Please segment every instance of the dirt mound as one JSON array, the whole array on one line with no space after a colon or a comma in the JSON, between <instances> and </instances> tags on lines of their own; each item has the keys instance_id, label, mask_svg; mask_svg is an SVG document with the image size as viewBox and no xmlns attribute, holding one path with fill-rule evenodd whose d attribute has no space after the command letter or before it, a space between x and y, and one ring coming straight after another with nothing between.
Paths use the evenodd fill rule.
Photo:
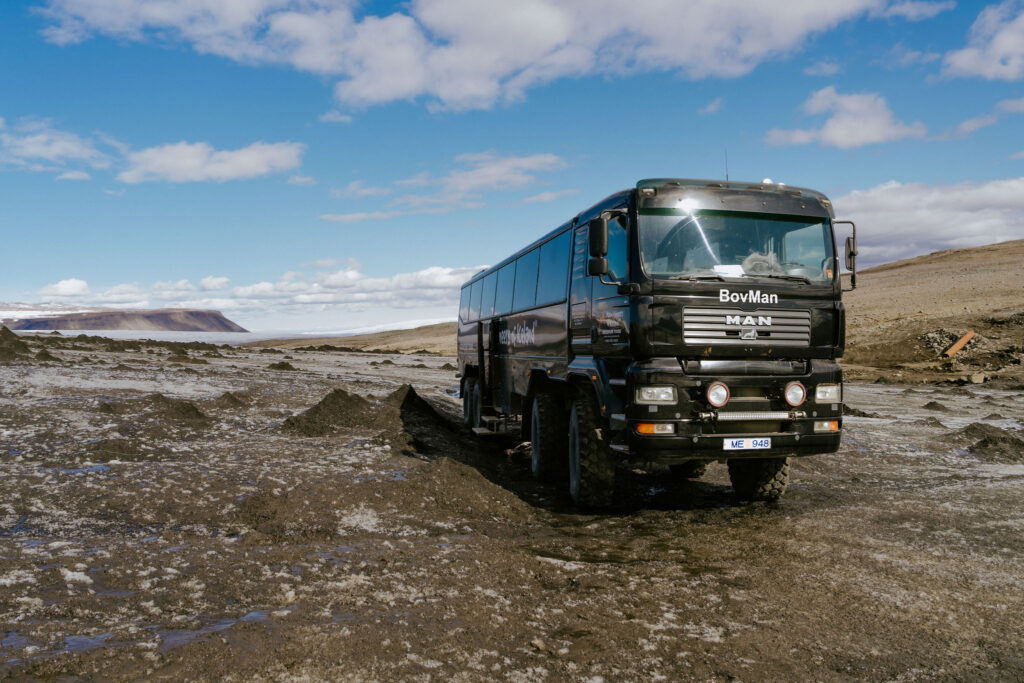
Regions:
<instances>
[{"instance_id":1,"label":"dirt mound","mask_svg":"<svg viewBox=\"0 0 1024 683\"><path fill-rule=\"evenodd\" d=\"M944 429L946 428L944 424L939 420L932 416L919 420L916 420L913 424L935 428Z\"/></svg>"},{"instance_id":2,"label":"dirt mound","mask_svg":"<svg viewBox=\"0 0 1024 683\"><path fill-rule=\"evenodd\" d=\"M192 402L166 397L161 394L153 394L150 398L159 416L170 420L194 423L205 423L209 419Z\"/></svg>"},{"instance_id":3,"label":"dirt mound","mask_svg":"<svg viewBox=\"0 0 1024 683\"><path fill-rule=\"evenodd\" d=\"M4 326L0 330L0 362L8 363L17 361L19 356L29 354L30 350L28 345L14 333Z\"/></svg>"},{"instance_id":4,"label":"dirt mound","mask_svg":"<svg viewBox=\"0 0 1024 683\"><path fill-rule=\"evenodd\" d=\"M982 419L989 420L1003 420L1008 418L998 413L991 413Z\"/></svg>"},{"instance_id":5,"label":"dirt mound","mask_svg":"<svg viewBox=\"0 0 1024 683\"><path fill-rule=\"evenodd\" d=\"M440 367L441 370L454 371L458 369L458 368L450 363L446 363Z\"/></svg>"},{"instance_id":6,"label":"dirt mound","mask_svg":"<svg viewBox=\"0 0 1024 683\"><path fill-rule=\"evenodd\" d=\"M526 522L534 515L530 506L509 490L491 482L475 468L447 457L442 457L432 462L405 486L408 490L403 499L418 505L425 500L433 507L445 509L466 517L513 522Z\"/></svg>"},{"instance_id":7,"label":"dirt mound","mask_svg":"<svg viewBox=\"0 0 1024 683\"><path fill-rule=\"evenodd\" d=\"M870 418L880 418L881 415L867 411L862 410L848 404L843 405L843 412L844 416L848 416Z\"/></svg>"},{"instance_id":8,"label":"dirt mound","mask_svg":"<svg viewBox=\"0 0 1024 683\"><path fill-rule=\"evenodd\" d=\"M934 401L930 401L923 406L924 409L931 410L939 412L951 412L951 410L945 405L933 400Z\"/></svg>"},{"instance_id":9,"label":"dirt mound","mask_svg":"<svg viewBox=\"0 0 1024 683\"><path fill-rule=\"evenodd\" d=\"M35 359L39 361L50 362L59 362L60 359L51 354L48 350L44 348L36 354Z\"/></svg>"},{"instance_id":10,"label":"dirt mound","mask_svg":"<svg viewBox=\"0 0 1024 683\"><path fill-rule=\"evenodd\" d=\"M372 404L362 397L339 389L335 389L314 406L301 414L287 418L282 426L282 430L304 436L324 436L335 433L341 429L351 429L365 426L371 417L370 412Z\"/></svg>"},{"instance_id":11,"label":"dirt mound","mask_svg":"<svg viewBox=\"0 0 1024 683\"><path fill-rule=\"evenodd\" d=\"M133 462L145 459L147 455L154 455L154 451L145 449L140 442L128 439L107 439L87 445L86 450L91 459L101 462L108 462L114 460L125 462Z\"/></svg>"},{"instance_id":12,"label":"dirt mound","mask_svg":"<svg viewBox=\"0 0 1024 683\"><path fill-rule=\"evenodd\" d=\"M214 404L218 407L223 408L237 408L247 406L247 402L241 398L238 394L228 391L223 394L215 400Z\"/></svg>"},{"instance_id":13,"label":"dirt mound","mask_svg":"<svg viewBox=\"0 0 1024 683\"><path fill-rule=\"evenodd\" d=\"M395 365L395 363L389 359L386 359L382 361L372 361L368 364L372 366L383 365Z\"/></svg>"},{"instance_id":14,"label":"dirt mound","mask_svg":"<svg viewBox=\"0 0 1024 683\"><path fill-rule=\"evenodd\" d=\"M271 363L267 368L273 370L288 371L294 371L298 370L287 361L281 361L279 362Z\"/></svg>"}]
</instances>

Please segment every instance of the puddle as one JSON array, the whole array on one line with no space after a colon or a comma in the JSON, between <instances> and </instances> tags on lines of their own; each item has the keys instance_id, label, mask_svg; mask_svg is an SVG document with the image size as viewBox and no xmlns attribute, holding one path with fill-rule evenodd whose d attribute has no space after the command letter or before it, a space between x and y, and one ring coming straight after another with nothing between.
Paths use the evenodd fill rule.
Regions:
<instances>
[{"instance_id":1,"label":"puddle","mask_svg":"<svg viewBox=\"0 0 1024 683\"><path fill-rule=\"evenodd\" d=\"M153 628L156 634L162 640L159 651L164 652L189 644L207 636L227 629L239 623L256 623L269 621L269 610L254 610L241 617L233 619L223 619L198 629L167 629ZM290 612L297 608L290 608L285 611Z\"/></svg>"}]
</instances>

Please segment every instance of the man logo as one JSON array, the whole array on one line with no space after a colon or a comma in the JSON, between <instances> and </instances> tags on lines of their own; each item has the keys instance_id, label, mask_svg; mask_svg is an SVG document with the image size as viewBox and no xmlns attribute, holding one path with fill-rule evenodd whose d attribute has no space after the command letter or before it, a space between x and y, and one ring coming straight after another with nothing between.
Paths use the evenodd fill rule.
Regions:
<instances>
[{"instance_id":1,"label":"man logo","mask_svg":"<svg viewBox=\"0 0 1024 683\"><path fill-rule=\"evenodd\" d=\"M740 334L740 338L744 340L755 340L758 338L758 334L756 328L750 327L742 327Z\"/></svg>"},{"instance_id":2,"label":"man logo","mask_svg":"<svg viewBox=\"0 0 1024 683\"><path fill-rule=\"evenodd\" d=\"M755 317L751 315L742 316L738 315L726 315L726 325L733 325L754 326L769 327L772 325L772 317L759 315Z\"/></svg>"}]
</instances>

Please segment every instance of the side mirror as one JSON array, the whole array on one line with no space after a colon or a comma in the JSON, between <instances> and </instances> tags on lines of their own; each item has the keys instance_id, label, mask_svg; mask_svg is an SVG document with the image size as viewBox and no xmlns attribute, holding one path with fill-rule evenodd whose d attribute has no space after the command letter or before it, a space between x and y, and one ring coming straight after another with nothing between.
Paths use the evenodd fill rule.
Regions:
<instances>
[{"instance_id":1,"label":"side mirror","mask_svg":"<svg viewBox=\"0 0 1024 683\"><path fill-rule=\"evenodd\" d=\"M851 287L856 289L856 263L858 251L856 244L856 238L852 236L846 237L845 252L845 261L847 270L851 272Z\"/></svg>"},{"instance_id":2,"label":"side mirror","mask_svg":"<svg viewBox=\"0 0 1024 683\"><path fill-rule=\"evenodd\" d=\"M594 258L601 258L606 256L608 251L608 228L609 216L606 211L597 218L591 221L589 231L589 248L590 256Z\"/></svg>"},{"instance_id":3,"label":"side mirror","mask_svg":"<svg viewBox=\"0 0 1024 683\"><path fill-rule=\"evenodd\" d=\"M607 274L609 271L609 266L608 259L602 256L603 257L593 257L588 260L588 275L593 276L601 276Z\"/></svg>"}]
</instances>

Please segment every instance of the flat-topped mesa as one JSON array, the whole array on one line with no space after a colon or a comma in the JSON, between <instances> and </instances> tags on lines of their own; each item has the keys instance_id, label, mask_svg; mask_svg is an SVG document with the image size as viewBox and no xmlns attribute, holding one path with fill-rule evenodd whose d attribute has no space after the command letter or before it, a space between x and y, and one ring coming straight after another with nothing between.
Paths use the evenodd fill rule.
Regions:
<instances>
[{"instance_id":1,"label":"flat-topped mesa","mask_svg":"<svg viewBox=\"0 0 1024 683\"><path fill-rule=\"evenodd\" d=\"M247 332L247 330L228 319L218 311L195 309L153 309L149 310L106 310L50 316L11 321L8 325L12 330L32 330L37 331L60 330L119 330L152 331L215 332Z\"/></svg>"}]
</instances>

